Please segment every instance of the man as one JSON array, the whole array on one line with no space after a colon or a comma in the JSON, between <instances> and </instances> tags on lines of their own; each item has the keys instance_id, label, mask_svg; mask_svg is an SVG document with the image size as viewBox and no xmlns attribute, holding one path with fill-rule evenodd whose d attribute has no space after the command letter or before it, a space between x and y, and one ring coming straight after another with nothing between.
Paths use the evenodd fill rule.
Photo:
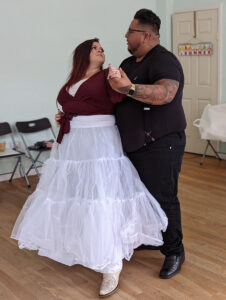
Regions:
<instances>
[{"instance_id":1,"label":"man","mask_svg":"<svg viewBox=\"0 0 226 300\"><path fill-rule=\"evenodd\" d=\"M167 215L169 224L167 230L163 235L164 243L160 250L166 257L160 273L160 277L165 279L170 278L179 272L185 258L182 237L180 206L177 196L178 178L181 167L185 144L185 132L186 122L182 105L182 94L184 83L184 79L182 67L176 57L160 45L159 32L161 22L158 16L149 9L140 9L135 15L125 36L128 44L128 49L132 56L124 60L121 65L121 78L108 78L112 88L127 96L122 103L117 104L116 111L116 122L119 128L124 149L137 170L142 180L152 195L156 198Z\"/></svg>"}]
</instances>

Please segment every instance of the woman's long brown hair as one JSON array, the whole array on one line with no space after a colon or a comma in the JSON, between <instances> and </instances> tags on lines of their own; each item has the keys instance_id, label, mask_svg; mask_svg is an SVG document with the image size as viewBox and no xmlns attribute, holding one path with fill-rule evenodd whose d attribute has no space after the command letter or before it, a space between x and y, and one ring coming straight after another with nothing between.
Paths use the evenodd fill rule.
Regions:
<instances>
[{"instance_id":1,"label":"woman's long brown hair","mask_svg":"<svg viewBox=\"0 0 226 300\"><path fill-rule=\"evenodd\" d=\"M90 63L90 53L94 42L98 42L99 44L99 40L98 38L94 38L94 39L87 40L80 44L76 47L73 53L73 63L72 70L69 76L67 81L63 86L61 90L63 89L67 89L67 90L74 84L80 80L85 76L87 70ZM56 100L57 107L59 110L57 101Z\"/></svg>"}]
</instances>

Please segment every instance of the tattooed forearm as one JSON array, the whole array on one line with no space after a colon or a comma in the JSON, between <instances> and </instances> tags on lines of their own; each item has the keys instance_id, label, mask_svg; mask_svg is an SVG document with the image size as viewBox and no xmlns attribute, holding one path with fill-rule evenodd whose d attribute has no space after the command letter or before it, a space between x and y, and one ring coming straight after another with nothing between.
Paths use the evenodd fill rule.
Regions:
<instances>
[{"instance_id":1,"label":"tattooed forearm","mask_svg":"<svg viewBox=\"0 0 226 300\"><path fill-rule=\"evenodd\" d=\"M131 87L131 85L129 85L124 87L118 88L118 91L123 94L128 94L129 91Z\"/></svg>"},{"instance_id":2,"label":"tattooed forearm","mask_svg":"<svg viewBox=\"0 0 226 300\"><path fill-rule=\"evenodd\" d=\"M169 79L162 79L154 83L153 85L146 85L136 84L136 89L134 93L131 97L137 100L142 102L147 103L154 105L162 105L170 103L174 98L178 89L179 85L179 82ZM124 88L127 89L127 94L130 87L131 86L128 86Z\"/></svg>"}]
</instances>

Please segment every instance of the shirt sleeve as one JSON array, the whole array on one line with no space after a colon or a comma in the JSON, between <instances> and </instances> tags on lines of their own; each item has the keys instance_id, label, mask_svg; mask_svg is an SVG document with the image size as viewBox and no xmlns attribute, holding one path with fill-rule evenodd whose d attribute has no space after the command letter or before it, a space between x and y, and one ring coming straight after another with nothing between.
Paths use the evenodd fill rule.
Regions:
<instances>
[{"instance_id":1,"label":"shirt sleeve","mask_svg":"<svg viewBox=\"0 0 226 300\"><path fill-rule=\"evenodd\" d=\"M168 53L162 53L160 57L159 55L159 60L156 60L154 65L150 66L149 71L149 78L150 82L155 82L162 79L170 79L175 80L179 82L181 81L181 75L182 77L181 71L179 67L179 63L176 58Z\"/></svg>"}]
</instances>

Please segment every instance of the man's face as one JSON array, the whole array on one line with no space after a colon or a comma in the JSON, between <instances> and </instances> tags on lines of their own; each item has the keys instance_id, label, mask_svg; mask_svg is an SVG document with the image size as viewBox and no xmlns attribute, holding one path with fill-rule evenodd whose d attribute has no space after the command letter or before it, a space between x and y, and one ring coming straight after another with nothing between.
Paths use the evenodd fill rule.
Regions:
<instances>
[{"instance_id":1,"label":"man's face","mask_svg":"<svg viewBox=\"0 0 226 300\"><path fill-rule=\"evenodd\" d=\"M130 53L136 56L137 51L139 52L140 47L142 47L145 36L145 32L148 32L140 25L138 20L134 19L131 23L125 36L127 40L128 50Z\"/></svg>"}]
</instances>

